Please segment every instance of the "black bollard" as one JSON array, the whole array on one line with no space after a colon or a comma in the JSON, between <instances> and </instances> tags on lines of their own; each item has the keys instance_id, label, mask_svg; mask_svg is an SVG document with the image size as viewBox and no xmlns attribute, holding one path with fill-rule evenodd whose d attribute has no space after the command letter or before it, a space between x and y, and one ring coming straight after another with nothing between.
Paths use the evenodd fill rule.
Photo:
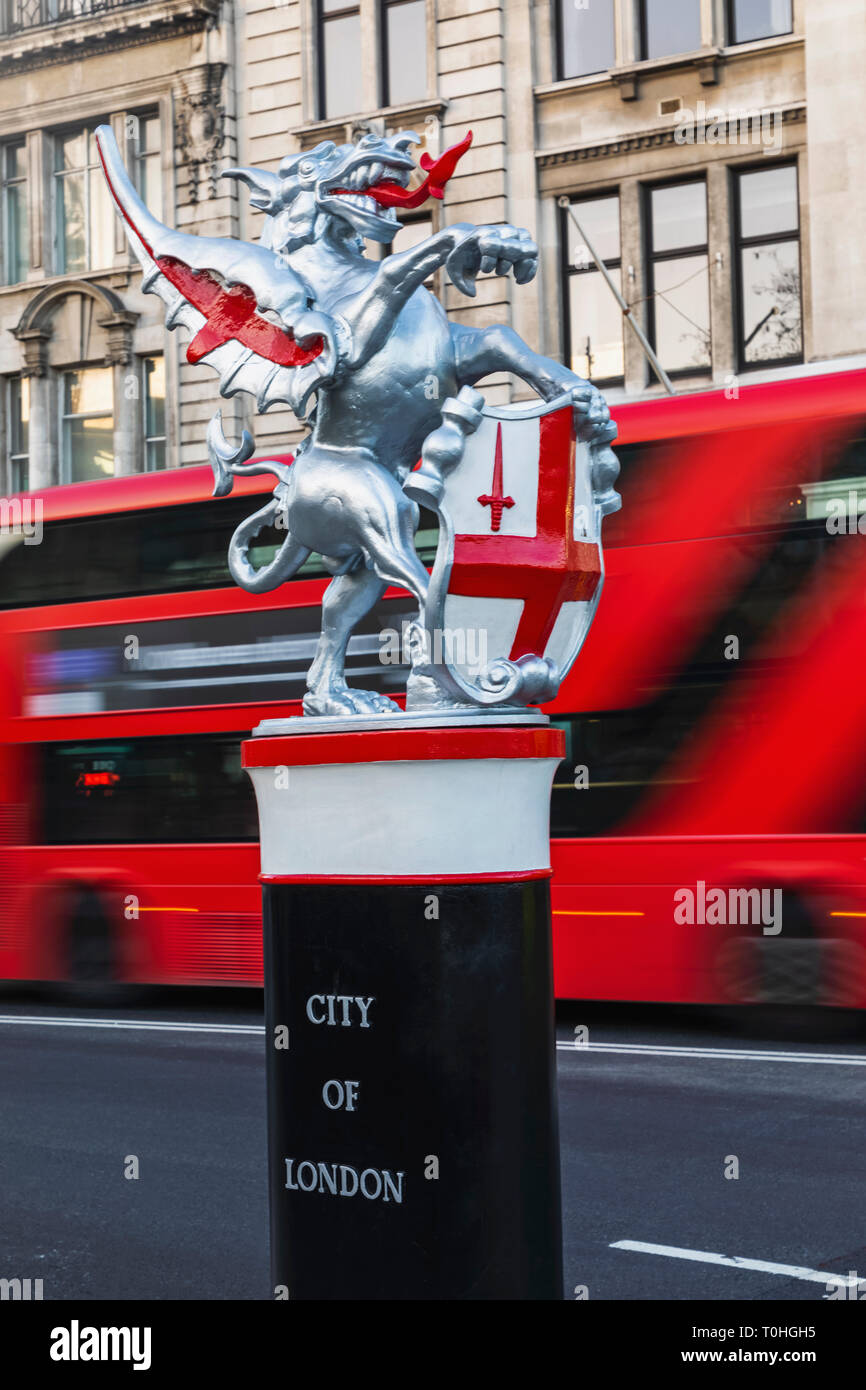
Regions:
<instances>
[{"instance_id":1,"label":"black bollard","mask_svg":"<svg viewBox=\"0 0 866 1390\"><path fill-rule=\"evenodd\" d=\"M549 892L549 800L552 775L563 752L563 735L537 723L500 724L483 715L457 727L394 727L321 733L324 719L281 722L291 735L256 737L244 744L244 763L255 784L261 824L272 1274L275 1296L296 1299L562 1299L562 1264Z\"/></svg>"}]
</instances>

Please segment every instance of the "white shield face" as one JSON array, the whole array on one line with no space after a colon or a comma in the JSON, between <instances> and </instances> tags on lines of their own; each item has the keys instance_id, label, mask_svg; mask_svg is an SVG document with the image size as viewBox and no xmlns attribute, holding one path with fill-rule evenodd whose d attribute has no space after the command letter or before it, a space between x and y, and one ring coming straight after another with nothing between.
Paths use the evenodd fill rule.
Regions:
<instances>
[{"instance_id":1,"label":"white shield face","mask_svg":"<svg viewBox=\"0 0 866 1390\"><path fill-rule=\"evenodd\" d=\"M600 596L601 580L586 579L587 598L562 600L562 589L573 589L581 569L601 567L600 516L592 495L590 449L571 438L571 407L560 403L486 409L478 430L467 438L463 459L446 480L444 504L455 525L455 557L446 600L441 656L466 678L474 680L493 658L521 656L529 641L535 654L552 658L564 676L573 663L588 632ZM559 544L567 538L580 546Z\"/></svg>"}]
</instances>

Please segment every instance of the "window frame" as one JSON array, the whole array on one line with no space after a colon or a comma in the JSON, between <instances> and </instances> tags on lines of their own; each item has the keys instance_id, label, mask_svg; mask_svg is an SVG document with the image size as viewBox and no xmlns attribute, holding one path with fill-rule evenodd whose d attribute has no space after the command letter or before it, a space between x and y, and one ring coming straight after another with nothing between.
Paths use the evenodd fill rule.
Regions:
<instances>
[{"instance_id":1,"label":"window frame","mask_svg":"<svg viewBox=\"0 0 866 1390\"><path fill-rule=\"evenodd\" d=\"M59 470L61 482L67 484L84 480L72 478L72 459L68 446L67 421L105 418L105 412L97 410L93 411L67 412L65 405L66 395L66 377L72 374L81 374L91 371L112 370L94 362L75 365L64 365L58 370L59 440ZM112 378L112 399L110 415L113 433L116 428L117 411L114 390L114 382ZM116 470L117 459L115 455L115 470L110 474L106 474L106 479L118 476Z\"/></svg>"},{"instance_id":2,"label":"window frame","mask_svg":"<svg viewBox=\"0 0 866 1390\"><path fill-rule=\"evenodd\" d=\"M377 0L378 46L378 54L380 67L378 88L381 107L386 108L392 105L389 81L388 11L401 5L413 3L413 0ZM425 64L427 59L426 2L424 6L425 16ZM426 83L422 99L426 97Z\"/></svg>"},{"instance_id":3,"label":"window frame","mask_svg":"<svg viewBox=\"0 0 866 1390\"><path fill-rule=\"evenodd\" d=\"M638 12L637 16L638 42L640 61L662 62L666 59L674 59L695 51L694 49L684 49L650 58L648 50L649 49L648 38L649 33L647 12L648 0L636 0ZM700 24L700 0L697 0ZM700 47L700 32L699 34L698 47Z\"/></svg>"},{"instance_id":4,"label":"window frame","mask_svg":"<svg viewBox=\"0 0 866 1390\"><path fill-rule=\"evenodd\" d=\"M140 110L136 110L126 113L136 119L136 132L133 142L134 185L141 198L145 202L145 180L142 178L146 160L156 158L160 204L160 211L154 214L161 221L165 221L165 190L163 184L162 155L162 121L160 107L150 107ZM142 148L141 141L142 128L146 122L155 122L160 131L160 144L154 149Z\"/></svg>"},{"instance_id":5,"label":"window frame","mask_svg":"<svg viewBox=\"0 0 866 1390\"><path fill-rule=\"evenodd\" d=\"M91 170L102 171L98 158L88 163L90 144L97 126L110 123L107 116L56 128L50 131L52 175L53 249L54 269L56 273L73 276L93 272L106 272L112 268L114 256L103 266L91 265L92 245L90 176ZM63 206L62 183L74 174L84 174L84 222L85 244L84 266L71 270L67 264L66 241L60 237L60 214ZM78 168L66 170L57 167L62 140L80 133L86 135L85 163Z\"/></svg>"},{"instance_id":6,"label":"window frame","mask_svg":"<svg viewBox=\"0 0 866 1390\"><path fill-rule=\"evenodd\" d=\"M21 416L20 409L14 410L15 387L18 386L18 398L20 403L22 389L26 381L28 394L30 390L30 379L22 373L16 373L5 378L5 403L7 468L7 479L10 493L29 491L30 475L29 435L27 452L23 452L15 449L16 440L13 433L13 418L20 424ZM25 486L18 487L15 478L16 466L24 464Z\"/></svg>"},{"instance_id":7,"label":"window frame","mask_svg":"<svg viewBox=\"0 0 866 1390\"><path fill-rule=\"evenodd\" d=\"M611 71L616 64L616 0L610 0L613 23L613 38L614 44L613 61L609 68L602 68L575 76L565 76L565 51L564 30L562 10L566 0L553 0L554 16L555 68L557 81L579 81L593 77L599 77Z\"/></svg>"},{"instance_id":8,"label":"window frame","mask_svg":"<svg viewBox=\"0 0 866 1390\"><path fill-rule=\"evenodd\" d=\"M726 38L729 46L738 46L745 43L751 43L764 42L770 39L785 37L794 33L794 9L793 0L790 0L791 15L790 28L777 34L769 34L750 39L741 39L737 38L736 13L736 0L726 0Z\"/></svg>"},{"instance_id":9,"label":"window frame","mask_svg":"<svg viewBox=\"0 0 866 1390\"><path fill-rule=\"evenodd\" d=\"M2 198L2 277L3 285L16 285L25 283L31 266L29 244L24 247L24 279L13 278L10 262L10 248L12 244L9 190L14 187L23 189L25 216L25 236L29 239L30 224L28 190L29 179L27 169L23 174L10 177L8 173L7 162L10 151L19 148L24 150L26 163L27 142L24 136L4 141L0 147L0 194Z\"/></svg>"},{"instance_id":10,"label":"window frame","mask_svg":"<svg viewBox=\"0 0 866 1390\"><path fill-rule=\"evenodd\" d=\"M573 333L571 318L570 281L572 276L594 273L604 280L594 261L586 268L580 269L571 265L568 252L568 236L570 221L568 208L558 208L560 219L560 243L561 289L564 312L563 350L565 363L570 366L572 361ZM606 269L622 269L622 198L620 185L616 185L613 189L596 190L591 193L569 194L569 204L577 205L613 197L617 199L620 236L620 255L614 258L601 258ZM623 374L617 377L589 378L598 387L617 387L625 384L625 324L621 322L623 349Z\"/></svg>"},{"instance_id":11,"label":"window frame","mask_svg":"<svg viewBox=\"0 0 866 1390\"><path fill-rule=\"evenodd\" d=\"M332 115L326 111L325 58L326 44L325 38L327 25L331 20L356 15L362 23L362 0L349 0L338 9L326 14L323 0L315 0L315 33L316 51L315 58L317 93L316 108L318 121L349 119L355 113L349 112L342 115Z\"/></svg>"},{"instance_id":12,"label":"window frame","mask_svg":"<svg viewBox=\"0 0 866 1390\"><path fill-rule=\"evenodd\" d=\"M168 467L167 446L167 421L166 417L167 403L167 366L164 353L146 353L140 358L142 387L141 395L142 459L142 473L150 473L166 471ZM147 415L149 395L148 390L148 375L147 364L157 360L162 361L166 385L166 395L163 399L164 425L164 433L160 435L149 435L147 430L148 422ZM162 467L154 468L149 467L149 445L161 444L163 460Z\"/></svg>"},{"instance_id":13,"label":"window frame","mask_svg":"<svg viewBox=\"0 0 866 1390\"><path fill-rule=\"evenodd\" d=\"M646 335L654 351L661 361L657 338L656 291L655 263L659 261L682 259L691 256L705 255L707 262L707 303L709 326L709 364L702 366L670 369L662 362L665 372L671 380L680 380L696 376L711 377L713 370L713 343L710 283L708 173L704 170L696 175L681 175L644 184L642 188L642 232L646 285L647 320ZM687 184L701 184L704 189L707 229L707 242L658 252L653 249L652 209L653 191Z\"/></svg>"},{"instance_id":14,"label":"window frame","mask_svg":"<svg viewBox=\"0 0 866 1390\"><path fill-rule=\"evenodd\" d=\"M800 177L799 162L796 156L776 161L735 165L730 168L731 237L734 290L734 326L737 360L737 369L740 373L801 364L805 361L805 331L802 270L802 224L800 198ZM796 242L798 251L800 320L800 351L797 355L747 362L745 354L745 320L744 287L742 271L742 251L751 247L776 244L780 242ZM796 173L798 222L796 232L779 232L747 237L741 235L741 176L751 173L767 171L784 167L793 167Z\"/></svg>"}]
</instances>

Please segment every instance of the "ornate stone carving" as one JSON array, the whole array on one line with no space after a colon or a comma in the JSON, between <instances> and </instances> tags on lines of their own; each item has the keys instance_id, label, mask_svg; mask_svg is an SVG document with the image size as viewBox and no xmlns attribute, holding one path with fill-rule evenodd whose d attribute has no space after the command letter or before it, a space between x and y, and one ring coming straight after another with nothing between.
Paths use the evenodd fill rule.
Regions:
<instances>
[{"instance_id":1,"label":"ornate stone carving","mask_svg":"<svg viewBox=\"0 0 866 1390\"><path fill-rule=\"evenodd\" d=\"M218 165L223 152L224 114L221 95L225 64L213 63L187 74L178 103L175 119L176 162L188 168L188 199L195 205L203 198L217 196Z\"/></svg>"}]
</instances>

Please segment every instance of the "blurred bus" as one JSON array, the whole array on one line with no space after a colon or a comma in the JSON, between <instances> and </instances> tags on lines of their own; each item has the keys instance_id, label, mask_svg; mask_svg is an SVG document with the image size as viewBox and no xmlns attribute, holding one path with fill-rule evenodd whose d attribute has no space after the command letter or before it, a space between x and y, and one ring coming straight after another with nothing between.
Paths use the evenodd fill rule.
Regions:
<instances>
[{"instance_id":1,"label":"blurred bus","mask_svg":"<svg viewBox=\"0 0 866 1390\"><path fill-rule=\"evenodd\" d=\"M580 658L548 713L567 733L567 756L556 775L552 811L555 988L558 997L693 1002L866 1003L866 695L859 669L866 629L866 462L866 373L848 371L618 407L624 510L605 522L606 584L598 616ZM237 745L261 719L298 713L327 577L314 557L293 581L271 594L251 595L233 585L225 561L228 537L274 483L267 478L238 480L232 497L213 500L210 468L186 469L56 488L9 501L11 522L0 544L0 979L260 984L262 980L256 809ZM399 697L406 669L379 660L381 630L398 630L412 607L407 595L390 589L349 643L349 679ZM267 561L285 533L260 534L254 561ZM436 535L424 517L418 545L429 564ZM24 534L36 500L42 502L41 539Z\"/></svg>"},{"instance_id":2,"label":"blurred bus","mask_svg":"<svg viewBox=\"0 0 866 1390\"><path fill-rule=\"evenodd\" d=\"M616 410L623 510L605 522L606 584L596 622L551 714L567 733L568 749L553 795L555 982L559 997L726 1003L866 1005L866 371L801 376L781 382L639 403Z\"/></svg>"}]
</instances>

